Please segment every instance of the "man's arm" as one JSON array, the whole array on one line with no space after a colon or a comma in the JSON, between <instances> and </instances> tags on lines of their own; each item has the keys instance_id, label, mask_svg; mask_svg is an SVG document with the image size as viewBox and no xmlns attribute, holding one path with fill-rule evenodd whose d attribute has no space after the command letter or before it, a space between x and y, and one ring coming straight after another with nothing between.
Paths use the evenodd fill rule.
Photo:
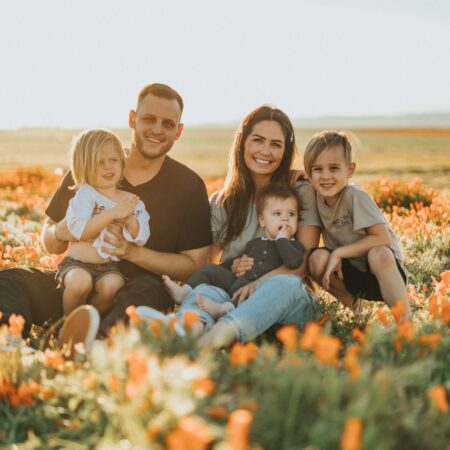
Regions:
<instances>
[{"instance_id":1,"label":"man's arm","mask_svg":"<svg viewBox=\"0 0 450 450\"><path fill-rule=\"evenodd\" d=\"M122 234L121 228L115 225L111 225L107 228L115 237L104 236L106 241L114 246L114 248L109 248L103 247L102 250L109 254L117 256L121 259L134 263L140 267L159 275L167 274L171 278L181 281L185 281L196 271L208 262L210 255L210 245L201 248L183 251L179 253L168 253L160 252L144 247L137 246L125 240Z\"/></svg>"},{"instance_id":2,"label":"man's arm","mask_svg":"<svg viewBox=\"0 0 450 450\"><path fill-rule=\"evenodd\" d=\"M59 254L64 253L67 249L69 241L76 241L73 237L69 232L65 223L65 219L58 224L48 217L45 222L41 231L40 239L42 244L47 252L53 254Z\"/></svg>"}]
</instances>

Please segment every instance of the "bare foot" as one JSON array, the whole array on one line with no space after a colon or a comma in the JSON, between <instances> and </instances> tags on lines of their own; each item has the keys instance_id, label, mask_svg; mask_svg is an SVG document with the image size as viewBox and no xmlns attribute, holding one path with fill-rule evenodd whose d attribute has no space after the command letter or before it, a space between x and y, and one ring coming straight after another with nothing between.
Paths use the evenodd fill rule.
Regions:
<instances>
[{"instance_id":1,"label":"bare foot","mask_svg":"<svg viewBox=\"0 0 450 450\"><path fill-rule=\"evenodd\" d=\"M217 319L222 316L226 314L234 308L233 304L230 302L220 303L207 298L200 296L202 295L197 295L196 298L197 303L201 309L207 312L212 318Z\"/></svg>"},{"instance_id":2,"label":"bare foot","mask_svg":"<svg viewBox=\"0 0 450 450\"><path fill-rule=\"evenodd\" d=\"M162 275L162 279L166 290L176 304L181 304L184 299L192 289L189 285L185 284L186 285L181 286L174 281L170 279L170 277L166 275Z\"/></svg>"}]
</instances>

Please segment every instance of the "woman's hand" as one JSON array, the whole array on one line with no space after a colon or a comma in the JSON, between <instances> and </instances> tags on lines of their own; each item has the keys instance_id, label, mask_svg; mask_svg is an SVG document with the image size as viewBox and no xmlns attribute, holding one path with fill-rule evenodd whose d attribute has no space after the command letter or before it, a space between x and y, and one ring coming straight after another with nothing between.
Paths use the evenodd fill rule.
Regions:
<instances>
[{"instance_id":1,"label":"woman's hand","mask_svg":"<svg viewBox=\"0 0 450 450\"><path fill-rule=\"evenodd\" d=\"M115 223L109 225L107 229L110 234L105 234L105 241L113 246L113 248L106 247L102 247L102 249L105 253L119 257L119 259L124 259L126 260L129 254L133 247L133 244L129 243L123 236L123 231L122 226Z\"/></svg>"},{"instance_id":2,"label":"woman's hand","mask_svg":"<svg viewBox=\"0 0 450 450\"><path fill-rule=\"evenodd\" d=\"M245 274L248 270L252 269L252 268L254 264L254 259L244 254L241 257L234 259L231 269L232 273L237 277L239 277Z\"/></svg>"},{"instance_id":3,"label":"woman's hand","mask_svg":"<svg viewBox=\"0 0 450 450\"><path fill-rule=\"evenodd\" d=\"M242 287L235 292L232 297L232 300L236 301L237 306L238 306L242 303L250 296L255 292L257 286L257 282L253 281Z\"/></svg>"},{"instance_id":4,"label":"woman's hand","mask_svg":"<svg viewBox=\"0 0 450 450\"><path fill-rule=\"evenodd\" d=\"M304 170L298 170L292 169L294 170L290 170L289 175L289 185L293 187L294 187L297 181L302 180L306 180L307 178L306 174Z\"/></svg>"}]
</instances>

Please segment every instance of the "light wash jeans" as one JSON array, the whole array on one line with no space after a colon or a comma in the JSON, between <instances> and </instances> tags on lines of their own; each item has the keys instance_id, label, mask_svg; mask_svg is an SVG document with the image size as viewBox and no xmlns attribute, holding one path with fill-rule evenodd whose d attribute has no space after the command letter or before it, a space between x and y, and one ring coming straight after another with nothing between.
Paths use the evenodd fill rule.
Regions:
<instances>
[{"instance_id":1,"label":"light wash jeans","mask_svg":"<svg viewBox=\"0 0 450 450\"><path fill-rule=\"evenodd\" d=\"M292 275L273 275L259 283L254 293L238 307L220 318L219 321L226 321L234 327L237 340L244 342L250 341L276 324L294 324L302 328L309 321L318 319L319 311L317 304L305 289L303 283L299 277ZM208 313L200 309L196 302L197 294L221 303L230 301L230 296L224 290L210 285L202 284L193 289L183 301L176 315L181 316L187 311L195 311L205 325L206 332L214 325L215 321Z\"/></svg>"}]
</instances>

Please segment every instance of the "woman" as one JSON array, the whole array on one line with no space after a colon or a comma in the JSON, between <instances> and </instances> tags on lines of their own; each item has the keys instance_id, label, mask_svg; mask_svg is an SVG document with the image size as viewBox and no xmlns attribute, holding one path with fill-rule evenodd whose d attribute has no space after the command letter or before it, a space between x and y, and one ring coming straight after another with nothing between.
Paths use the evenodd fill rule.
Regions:
<instances>
[{"instance_id":1,"label":"woman","mask_svg":"<svg viewBox=\"0 0 450 450\"><path fill-rule=\"evenodd\" d=\"M212 253L212 260L234 258L243 253L246 243L255 238L263 235L257 217L255 203L259 191L269 183L275 181L287 184L296 154L295 137L293 127L289 119L281 110L269 105L263 105L246 116L237 132L230 156L229 169L224 188L211 197L211 221L214 243ZM243 342L251 340L275 324L285 324L290 323L302 326L317 316L317 308L298 275L305 275L305 262L299 270L291 271L283 266L265 275L240 289L237 295L240 306L222 317L214 325L214 319L197 304L200 296L217 302L230 301L228 294L220 288L207 285L199 285L185 298L179 310L180 316L187 311L196 311L202 320L197 323L197 331L208 331L200 339L199 344L203 347L218 348L226 345L237 339ZM296 237L307 250L317 246L320 233L320 221L316 210L314 191L307 181L299 181L296 186L301 206L299 226ZM233 262L232 271L239 276L251 266L252 260L245 256Z\"/></svg>"}]
</instances>

